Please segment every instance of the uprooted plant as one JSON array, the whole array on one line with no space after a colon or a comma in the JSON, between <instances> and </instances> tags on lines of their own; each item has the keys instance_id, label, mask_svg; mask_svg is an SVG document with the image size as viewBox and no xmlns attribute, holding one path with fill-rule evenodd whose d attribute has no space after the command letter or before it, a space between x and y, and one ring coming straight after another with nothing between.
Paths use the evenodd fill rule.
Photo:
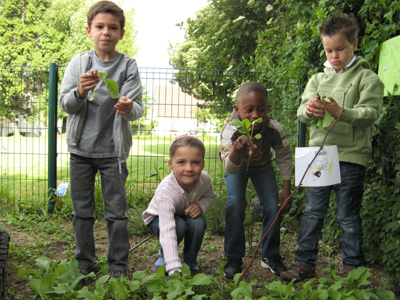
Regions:
<instances>
[{"instance_id":1,"label":"uprooted plant","mask_svg":"<svg viewBox=\"0 0 400 300\"><path fill-rule=\"evenodd\" d=\"M118 85L114 80L106 78L108 73L105 71L100 71L100 72L96 69L94 70L92 70L91 73L93 75L99 75L101 79L104 83L106 83L108 91L111 97L114 99L118 98L120 93L119 94L119 89ZM89 99L91 101L94 99L95 95L95 89L94 87L91 91L91 93Z\"/></svg>"},{"instance_id":2,"label":"uprooted plant","mask_svg":"<svg viewBox=\"0 0 400 300\"><path fill-rule=\"evenodd\" d=\"M250 122L247 118L242 121L238 120L240 119L235 119L230 122L229 125L234 126L238 128L238 132L246 135L250 141L251 145L249 149L249 153L248 162L247 166L246 171L248 170L249 164L252 154L254 150L254 145L252 141L254 139L261 139L261 134L259 133L253 136L254 126L255 124L264 122L262 118L259 118L252 122ZM244 136L243 135L238 138L240 139L244 137Z\"/></svg>"}]
</instances>

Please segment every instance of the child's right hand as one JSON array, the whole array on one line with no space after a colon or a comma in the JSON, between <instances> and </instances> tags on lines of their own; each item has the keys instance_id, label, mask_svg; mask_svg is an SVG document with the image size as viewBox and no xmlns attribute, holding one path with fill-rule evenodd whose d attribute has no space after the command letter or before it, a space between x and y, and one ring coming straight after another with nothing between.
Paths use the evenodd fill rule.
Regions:
<instances>
[{"instance_id":1,"label":"child's right hand","mask_svg":"<svg viewBox=\"0 0 400 300\"><path fill-rule=\"evenodd\" d=\"M257 146L249 140L249 138L245 135L241 135L233 144L233 151L230 153L229 158L232 163L236 165L240 165L241 163L241 157L243 149L247 148L251 150L251 154L257 147Z\"/></svg>"},{"instance_id":2,"label":"child's right hand","mask_svg":"<svg viewBox=\"0 0 400 300\"><path fill-rule=\"evenodd\" d=\"M193 203L189 205L184 212L185 212L185 216L186 214L188 217L195 218L202 214L200 213L202 212L200 207L195 203Z\"/></svg>"},{"instance_id":3,"label":"child's right hand","mask_svg":"<svg viewBox=\"0 0 400 300\"><path fill-rule=\"evenodd\" d=\"M306 105L306 113L310 118L311 116L318 117L323 117L325 114L325 104L323 100L317 99L312 98L310 99L309 99Z\"/></svg>"},{"instance_id":4,"label":"child's right hand","mask_svg":"<svg viewBox=\"0 0 400 300\"><path fill-rule=\"evenodd\" d=\"M91 72L80 75L80 83L78 86L78 92L81 97L86 98L88 94L89 91L95 87L100 80L100 76L98 75L97 70L92 70Z\"/></svg>"},{"instance_id":5,"label":"child's right hand","mask_svg":"<svg viewBox=\"0 0 400 300\"><path fill-rule=\"evenodd\" d=\"M241 150L246 148L246 147L251 149L255 149L257 146L252 143L246 135L242 135L234 142L233 147L234 145L234 150L241 151Z\"/></svg>"}]
</instances>

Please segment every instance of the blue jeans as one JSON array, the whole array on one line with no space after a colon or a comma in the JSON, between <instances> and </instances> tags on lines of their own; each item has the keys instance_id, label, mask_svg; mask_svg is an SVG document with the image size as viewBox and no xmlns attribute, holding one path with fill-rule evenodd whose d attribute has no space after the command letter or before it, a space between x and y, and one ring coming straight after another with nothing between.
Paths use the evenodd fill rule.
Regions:
<instances>
[{"instance_id":1,"label":"blue jeans","mask_svg":"<svg viewBox=\"0 0 400 300\"><path fill-rule=\"evenodd\" d=\"M255 167L250 167L246 173L246 168L241 167L237 173L233 174L225 173L225 182L227 190L228 203L226 207L225 226L225 254L228 260L237 259L242 259L245 255L245 240L244 221L247 202L246 199L246 189L249 178L251 179L260 200L262 207L263 218L262 225L262 237L274 220L279 209L279 199L278 188L273 168L270 161L263 165ZM281 218L279 218L266 237L262 242L261 249L263 257L273 258L279 255L280 251L280 228Z\"/></svg>"},{"instance_id":2,"label":"blue jeans","mask_svg":"<svg viewBox=\"0 0 400 300\"><path fill-rule=\"evenodd\" d=\"M328 209L331 190L335 191L337 204L336 221L342 230L343 269L354 269L360 266L364 266L366 262L362 248L363 239L362 224L362 219L360 215L361 202L363 194L363 188L365 176L365 168L360 165L349 163L340 162L341 183L332 186L318 187L307 187L308 196L300 228L298 239L298 245L300 249L296 251L296 261L302 263L314 271L316 264L316 259L318 251L318 243L320 239L324 221Z\"/></svg>"},{"instance_id":3,"label":"blue jeans","mask_svg":"<svg viewBox=\"0 0 400 300\"><path fill-rule=\"evenodd\" d=\"M97 172L100 172L102 193L104 201L104 216L106 221L109 241L108 264L110 272L127 270L128 265L129 243L129 238L127 226L128 218L126 214L127 205L126 196L125 184L128 174L126 163L121 165L122 174L119 173L119 164L117 158L89 158L71 154L70 159L70 175L71 195L74 212L72 211L76 245L75 257L78 261L79 268L93 268L95 261L95 247L93 227L95 220L94 214L95 206L95 177Z\"/></svg>"},{"instance_id":4,"label":"blue jeans","mask_svg":"<svg viewBox=\"0 0 400 300\"><path fill-rule=\"evenodd\" d=\"M193 218L186 216L182 216L182 217L175 215L176 229L177 239L178 245L184 239L185 239L184 243L183 260L191 269L197 266L196 262L198 253L201 247L206 228L206 222L205 218L201 215L195 218ZM155 217L148 226L151 232L158 237L160 233L159 222L159 217ZM160 255L164 257L163 251L161 246L160 251Z\"/></svg>"}]
</instances>

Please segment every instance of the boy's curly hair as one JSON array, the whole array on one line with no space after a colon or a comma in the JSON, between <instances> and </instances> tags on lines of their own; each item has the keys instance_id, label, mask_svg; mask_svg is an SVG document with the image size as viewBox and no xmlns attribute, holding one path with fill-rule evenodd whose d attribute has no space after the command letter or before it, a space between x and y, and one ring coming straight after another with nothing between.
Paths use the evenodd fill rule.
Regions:
<instances>
[{"instance_id":1,"label":"boy's curly hair","mask_svg":"<svg viewBox=\"0 0 400 300\"><path fill-rule=\"evenodd\" d=\"M351 17L343 13L337 13L339 14L334 14L329 18L323 22L320 28L320 33L321 37L326 36L332 37L331 36L339 33L344 34L350 43L353 43L357 39L359 28L357 21L355 17Z\"/></svg>"},{"instance_id":2,"label":"boy's curly hair","mask_svg":"<svg viewBox=\"0 0 400 300\"><path fill-rule=\"evenodd\" d=\"M117 5L113 2L109 1L100 1L96 3L89 9L89 10L87 14L87 22L89 27L91 27L92 21L97 14L100 13L109 13L119 18L121 27L121 31L124 30L125 22L125 18L123 9L122 9Z\"/></svg>"}]
</instances>

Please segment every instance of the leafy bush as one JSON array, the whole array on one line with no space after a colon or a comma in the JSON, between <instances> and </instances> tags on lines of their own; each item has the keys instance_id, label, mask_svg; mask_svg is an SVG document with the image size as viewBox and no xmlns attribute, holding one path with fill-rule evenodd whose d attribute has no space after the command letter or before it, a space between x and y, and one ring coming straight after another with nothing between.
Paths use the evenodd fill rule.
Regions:
<instances>
[{"instance_id":1,"label":"leafy bush","mask_svg":"<svg viewBox=\"0 0 400 300\"><path fill-rule=\"evenodd\" d=\"M138 206L134 208L130 208L127 210L127 214L129 218L128 225L129 237L135 236L143 236L149 234L150 232L148 228L144 223L142 218L142 214L147 207L148 206Z\"/></svg>"},{"instance_id":2,"label":"leafy bush","mask_svg":"<svg viewBox=\"0 0 400 300\"><path fill-rule=\"evenodd\" d=\"M225 187L220 186L220 190L216 190L217 196L216 200L206 213L204 214L207 224L207 230L211 231L212 234L223 235L225 228L225 209L227 202L227 196Z\"/></svg>"}]
</instances>

